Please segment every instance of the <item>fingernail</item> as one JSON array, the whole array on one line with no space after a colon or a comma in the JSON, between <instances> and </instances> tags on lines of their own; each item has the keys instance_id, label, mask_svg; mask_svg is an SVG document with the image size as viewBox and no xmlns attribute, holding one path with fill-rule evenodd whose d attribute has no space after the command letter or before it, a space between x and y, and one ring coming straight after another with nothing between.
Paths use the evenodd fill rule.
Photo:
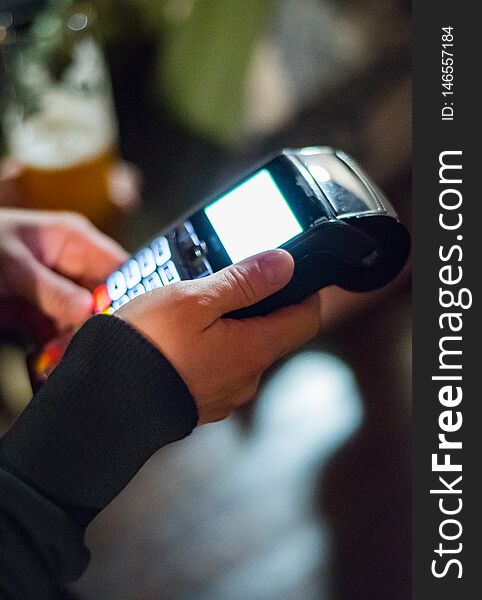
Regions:
<instances>
[{"instance_id":1,"label":"fingernail","mask_svg":"<svg viewBox=\"0 0 482 600\"><path fill-rule=\"evenodd\" d=\"M258 262L258 266L266 281L271 285L275 285L289 281L291 277L293 269L293 262L288 253L280 250L274 250L276 251L271 251L259 257Z\"/></svg>"}]
</instances>

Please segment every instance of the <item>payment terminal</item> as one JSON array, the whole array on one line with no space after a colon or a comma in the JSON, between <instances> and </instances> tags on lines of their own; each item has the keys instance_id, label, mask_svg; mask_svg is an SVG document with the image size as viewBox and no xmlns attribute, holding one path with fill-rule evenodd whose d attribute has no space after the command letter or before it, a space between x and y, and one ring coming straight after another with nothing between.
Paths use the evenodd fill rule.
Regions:
<instances>
[{"instance_id":1,"label":"payment terminal","mask_svg":"<svg viewBox=\"0 0 482 600\"><path fill-rule=\"evenodd\" d=\"M283 248L293 256L295 265L293 278L283 289L254 305L225 315L230 318L242 318L266 314L281 307L298 302L324 287L334 285L353 291L373 290L391 281L401 271L409 252L409 235L386 198L353 159L343 152L329 147L308 147L300 149L286 149L262 163L227 188L167 229L139 250L94 291L94 309L96 313L112 313L138 296L182 280L204 277L244 258L269 249ZM38 356L35 371L49 374L60 353L54 341L50 346L51 361L47 356L48 347Z\"/></svg>"}]
</instances>

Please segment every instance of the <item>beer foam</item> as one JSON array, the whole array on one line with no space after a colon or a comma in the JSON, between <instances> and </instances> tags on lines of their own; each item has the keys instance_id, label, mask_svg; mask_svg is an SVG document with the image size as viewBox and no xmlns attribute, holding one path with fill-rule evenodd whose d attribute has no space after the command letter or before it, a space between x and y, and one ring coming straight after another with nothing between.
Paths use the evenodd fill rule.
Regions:
<instances>
[{"instance_id":1,"label":"beer foam","mask_svg":"<svg viewBox=\"0 0 482 600\"><path fill-rule=\"evenodd\" d=\"M26 120L12 118L9 134L11 153L24 164L32 167L48 169L61 169L92 160L113 146L116 140L116 125L114 121L112 105L109 97L80 97L64 90L54 89L43 96L43 105L40 111Z\"/></svg>"}]
</instances>

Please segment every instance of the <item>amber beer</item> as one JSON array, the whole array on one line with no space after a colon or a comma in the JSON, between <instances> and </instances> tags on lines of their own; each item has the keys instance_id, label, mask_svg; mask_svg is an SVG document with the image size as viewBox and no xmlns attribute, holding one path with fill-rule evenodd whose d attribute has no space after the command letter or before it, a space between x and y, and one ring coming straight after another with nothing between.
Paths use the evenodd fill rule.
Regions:
<instances>
[{"instance_id":1,"label":"amber beer","mask_svg":"<svg viewBox=\"0 0 482 600\"><path fill-rule=\"evenodd\" d=\"M114 210L109 195L109 176L117 159L116 146L116 127L113 121L111 106L107 102L97 98L92 99L67 97L58 90L45 99L43 110L29 120L11 128L11 152L22 165L19 181L22 194L29 207L39 209L58 209L79 211L101 227L105 226Z\"/></svg>"},{"instance_id":2,"label":"amber beer","mask_svg":"<svg viewBox=\"0 0 482 600\"><path fill-rule=\"evenodd\" d=\"M24 164L19 181L22 193L29 207L40 209L53 209L71 210L83 213L92 221L102 228L114 210L109 198L108 185L108 178L116 159L116 155L113 149L107 149L102 153L83 162L62 168L43 168Z\"/></svg>"}]
</instances>

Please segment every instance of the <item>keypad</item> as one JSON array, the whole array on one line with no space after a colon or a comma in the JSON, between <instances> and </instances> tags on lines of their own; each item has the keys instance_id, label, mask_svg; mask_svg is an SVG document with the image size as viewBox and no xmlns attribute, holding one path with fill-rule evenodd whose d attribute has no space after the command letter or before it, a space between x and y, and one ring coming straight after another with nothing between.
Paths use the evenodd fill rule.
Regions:
<instances>
[{"instance_id":1,"label":"keypad","mask_svg":"<svg viewBox=\"0 0 482 600\"><path fill-rule=\"evenodd\" d=\"M108 278L106 283L107 287L107 291L112 301L116 301L120 299L127 291L127 284L124 276L121 271L114 271Z\"/></svg>"},{"instance_id":2,"label":"keypad","mask_svg":"<svg viewBox=\"0 0 482 600\"><path fill-rule=\"evenodd\" d=\"M168 285L177 281L179 281L179 277L175 266L172 261L168 261L165 265L161 266L158 270L158 272L161 278L163 285Z\"/></svg>"},{"instance_id":3,"label":"keypad","mask_svg":"<svg viewBox=\"0 0 482 600\"><path fill-rule=\"evenodd\" d=\"M124 277L126 284L127 289L129 290L133 288L141 282L141 275L139 265L135 259L130 259L121 267L121 271Z\"/></svg>"},{"instance_id":4,"label":"keypad","mask_svg":"<svg viewBox=\"0 0 482 600\"><path fill-rule=\"evenodd\" d=\"M165 236L160 236L151 242L150 246L142 249L107 278L106 284L94 290L95 312L112 312L132 299L148 291L180 281L181 279L174 263L171 259L171 252L168 240Z\"/></svg>"},{"instance_id":5,"label":"keypad","mask_svg":"<svg viewBox=\"0 0 482 600\"><path fill-rule=\"evenodd\" d=\"M95 313L111 313L134 298L151 290L180 281L181 278L173 261L168 239L163 236L159 236L149 246L142 249L108 277L106 283L99 286L93 291ZM213 272L206 255L206 246L199 240L190 221L186 221L170 234L176 240L178 256L180 254L184 270L190 277L195 278L207 276ZM35 362L33 368L38 375L47 375L53 370L60 359L70 338L60 350L56 347L57 339L52 345L48 345Z\"/></svg>"},{"instance_id":6,"label":"keypad","mask_svg":"<svg viewBox=\"0 0 482 600\"><path fill-rule=\"evenodd\" d=\"M149 275L146 276L143 282L146 291L150 291L152 290L163 286L163 284L158 273L155 271Z\"/></svg>"}]
</instances>

